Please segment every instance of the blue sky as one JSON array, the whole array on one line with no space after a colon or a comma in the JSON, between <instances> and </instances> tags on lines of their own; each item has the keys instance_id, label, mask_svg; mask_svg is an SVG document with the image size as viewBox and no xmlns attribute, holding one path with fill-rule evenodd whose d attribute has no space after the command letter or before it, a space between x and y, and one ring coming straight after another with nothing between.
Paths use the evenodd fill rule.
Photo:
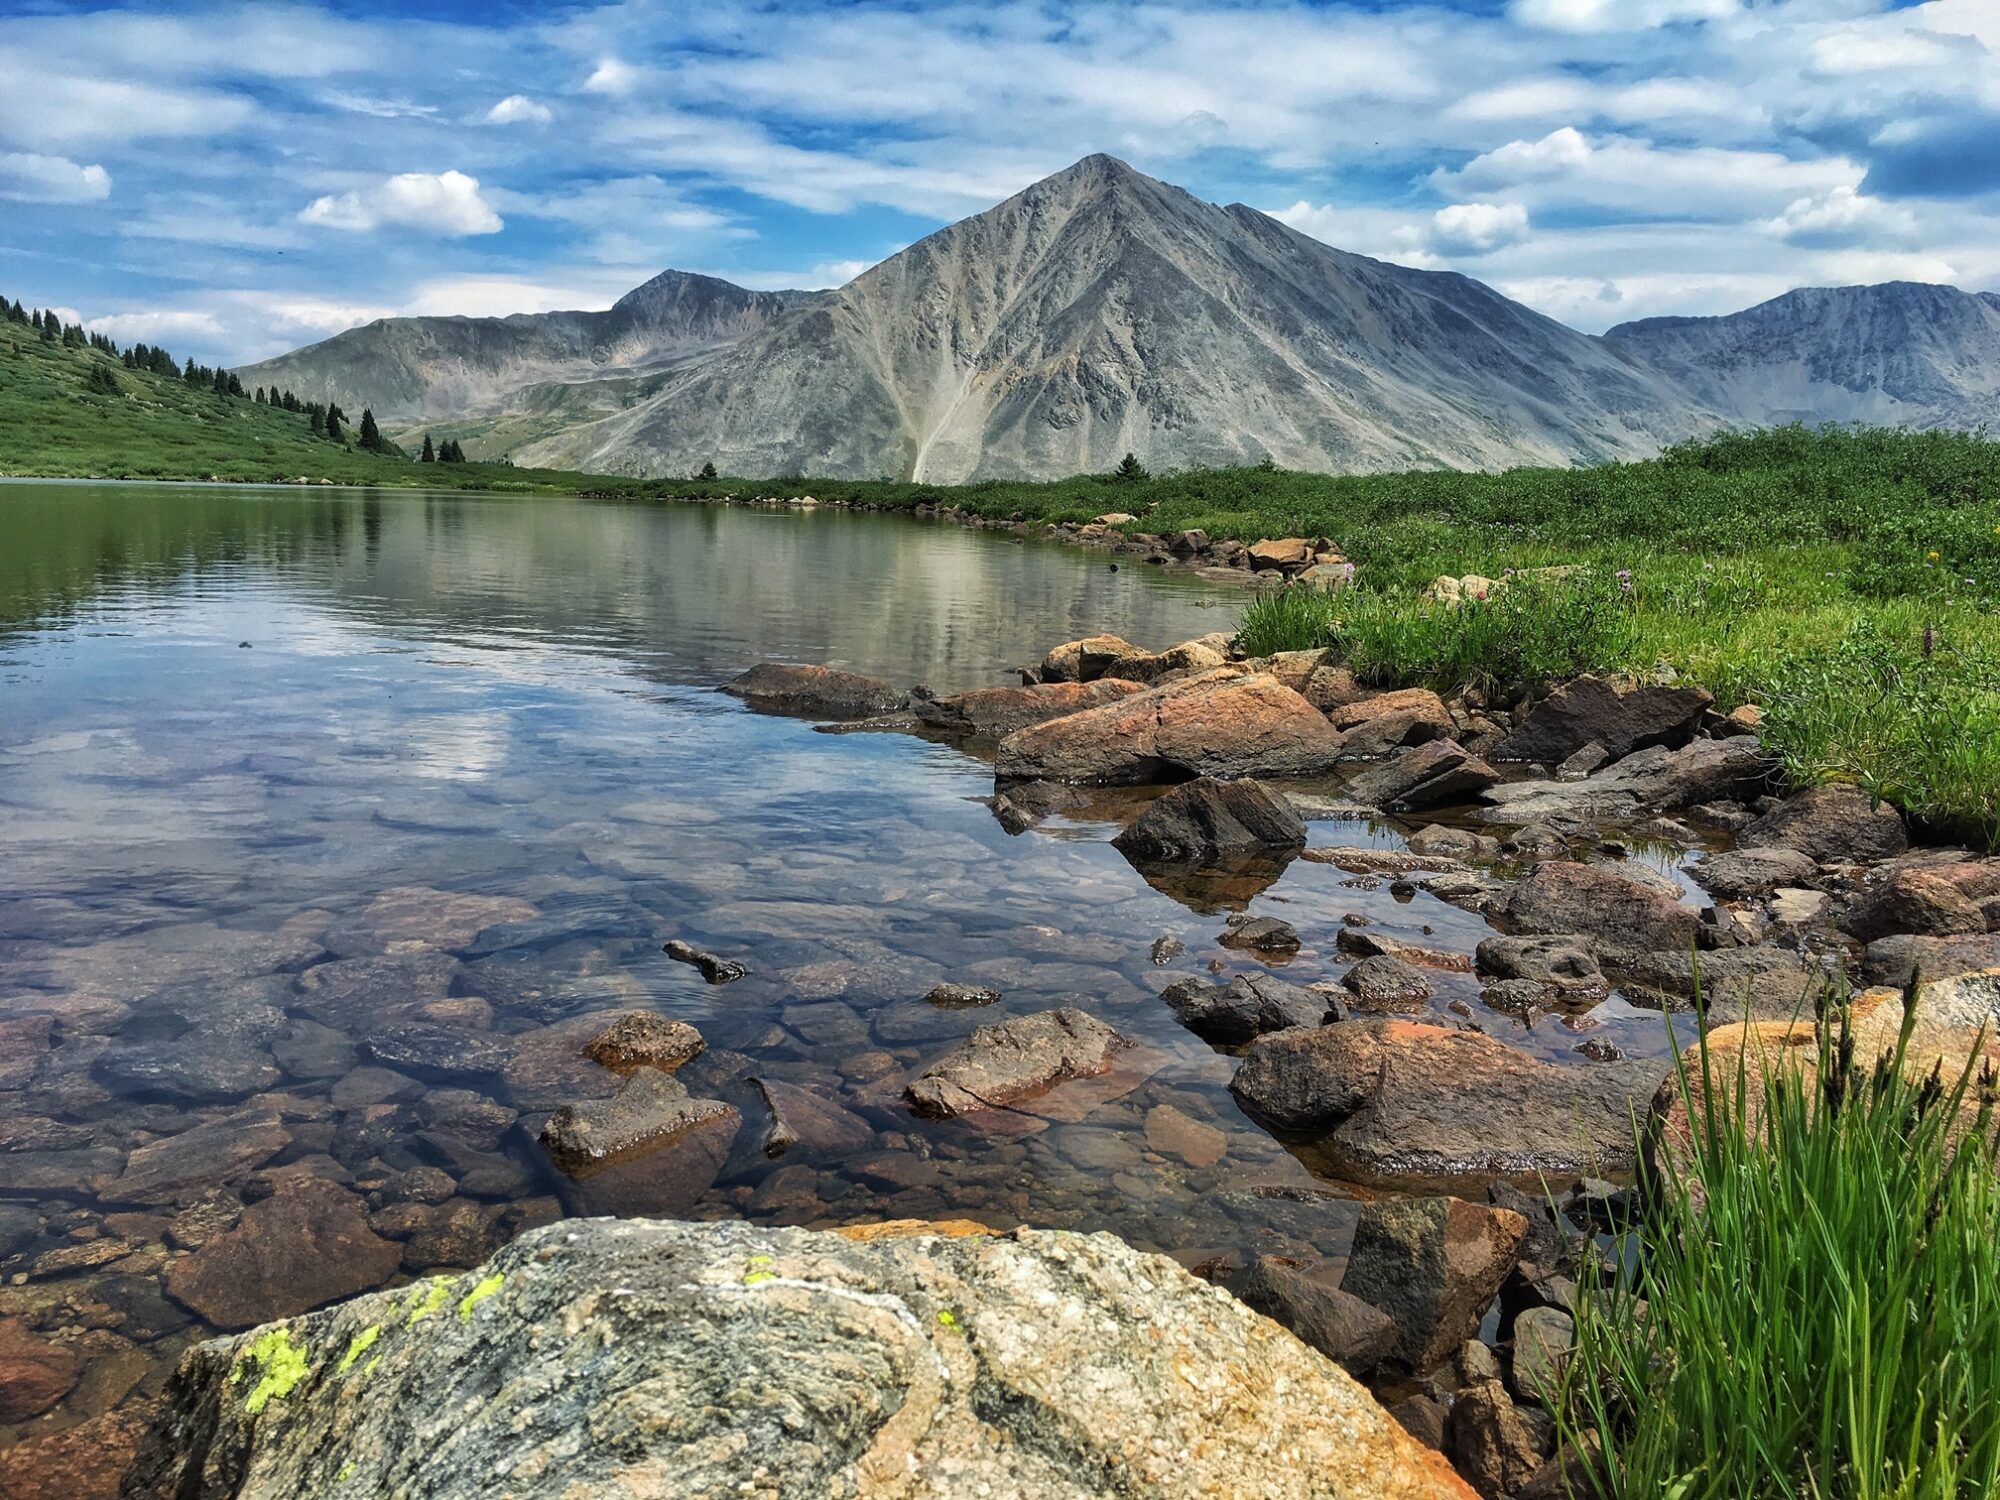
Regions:
<instances>
[{"instance_id":1,"label":"blue sky","mask_svg":"<svg viewBox=\"0 0 2000 1500\"><path fill-rule=\"evenodd\" d=\"M0 5L0 291L207 360L249 361L388 313L500 313L602 305L665 266L702 270L755 286L826 286L1096 150L1221 202L1244 201L1340 247L1410 264L1461 270L1591 332L1641 315L1732 311L1796 285L1914 279L2000 289L2000 0L1493 0L1489 3L972 3L433 4Z\"/></svg>"}]
</instances>

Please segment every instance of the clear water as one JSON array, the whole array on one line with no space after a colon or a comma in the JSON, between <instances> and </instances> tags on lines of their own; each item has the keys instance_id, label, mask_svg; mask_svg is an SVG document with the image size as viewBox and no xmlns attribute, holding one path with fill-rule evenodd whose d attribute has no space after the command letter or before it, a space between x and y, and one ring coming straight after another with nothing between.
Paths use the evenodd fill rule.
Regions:
<instances>
[{"instance_id":1,"label":"clear water","mask_svg":"<svg viewBox=\"0 0 2000 1500\"><path fill-rule=\"evenodd\" d=\"M0 1311L84 1353L85 1378L52 1416L0 1431L0 1441L70 1423L153 1391L182 1345L213 1330L160 1288L182 1250L289 1175L330 1177L386 1230L379 1185L410 1167L439 1167L460 1234L409 1237L391 1279L474 1262L514 1229L570 1209L533 1138L550 1107L610 1086L576 1049L610 1015L637 1007L692 1022L710 1048L682 1077L743 1110L744 1124L716 1181L679 1212L809 1225L905 1216L1112 1230L1191 1261L1246 1246L1344 1253L1342 1198L1237 1111L1225 1090L1234 1063L1181 1030L1155 995L1174 977L1257 966L1215 942L1222 923L1152 888L1107 842L1133 798L1011 838L985 808L991 768L960 750L893 733L833 734L748 710L713 685L764 658L822 662L947 691L998 683L1057 641L1105 629L1154 647L1234 625L1240 594L1098 555L940 524L858 515L346 491L16 483L0 485L0 1222L14 1246L0 1262ZM1133 1065L1068 1118L1007 1136L913 1119L896 1103L899 1078L979 1023L1058 1004L1079 1004L1140 1043ZM1358 910L1394 936L1467 951L1487 929L1456 908L1300 860L1249 905L1297 924L1307 946L1284 970L1301 981L1337 975L1340 918ZM133 1154L205 1123L269 1116L285 1142L252 1162L213 1164L162 1203L127 1197ZM753 1075L811 1089L843 1110L836 1132L770 1159ZM1471 976L1442 975L1438 995L1531 1051L1569 1059L1578 1033L1550 1020L1532 1029L1479 1007ZM411 1023L468 1037L463 1054L387 1070L370 1047ZM675 936L745 961L750 977L718 989L660 951ZM1659 1046L1660 1018L1610 1001L1585 1023L1634 1052ZM998 1007L939 1012L921 998L946 977L1002 989ZM1396 844L1394 829L1321 824L1315 842ZM1188 950L1163 968L1147 950L1164 933ZM492 898L471 917L432 892Z\"/></svg>"}]
</instances>

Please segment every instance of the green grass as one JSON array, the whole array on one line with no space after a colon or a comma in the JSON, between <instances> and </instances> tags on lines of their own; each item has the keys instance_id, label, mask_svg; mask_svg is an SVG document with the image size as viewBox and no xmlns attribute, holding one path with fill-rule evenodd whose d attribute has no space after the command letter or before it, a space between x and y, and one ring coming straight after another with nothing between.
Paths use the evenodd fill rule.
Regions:
<instances>
[{"instance_id":1,"label":"green grass","mask_svg":"<svg viewBox=\"0 0 2000 1500\"><path fill-rule=\"evenodd\" d=\"M99 351L43 342L34 330L0 319L0 474L43 477L228 480L269 482L328 481L340 484L569 493L584 487L613 491L634 487L627 481L493 464L421 464L327 442L309 434L306 415L186 386L181 380L131 370ZM93 371L109 371L117 391L93 391Z\"/></svg>"},{"instance_id":2,"label":"green grass","mask_svg":"<svg viewBox=\"0 0 2000 1500\"><path fill-rule=\"evenodd\" d=\"M1914 994L1892 1059L1855 1058L1844 1015L1819 1022L1815 1072L1758 1062L1683 1055L1676 1083L1696 1125L1684 1160L1662 1151L1642 1224L1624 1246L1638 1267L1627 1284L1586 1272L1578 1306L1576 1351L1553 1399L1567 1438L1597 1432L1602 1453L1590 1492L1625 1500L1971 1500L2000 1493L2000 1146L1995 1136L1991 1077L1903 1076Z\"/></svg>"}]
</instances>

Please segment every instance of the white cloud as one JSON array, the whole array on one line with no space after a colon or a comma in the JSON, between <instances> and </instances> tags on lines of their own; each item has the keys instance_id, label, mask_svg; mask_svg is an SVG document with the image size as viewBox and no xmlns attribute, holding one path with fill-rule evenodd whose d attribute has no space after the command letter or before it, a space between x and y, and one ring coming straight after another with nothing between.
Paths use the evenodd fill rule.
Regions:
<instances>
[{"instance_id":1,"label":"white cloud","mask_svg":"<svg viewBox=\"0 0 2000 1500\"><path fill-rule=\"evenodd\" d=\"M374 186L318 198L298 214L303 222L349 231L369 231L387 224L415 229L446 237L461 237L498 232L504 221L481 195L479 180L452 169L441 174L407 173L395 175Z\"/></svg>"},{"instance_id":2,"label":"white cloud","mask_svg":"<svg viewBox=\"0 0 2000 1500\"><path fill-rule=\"evenodd\" d=\"M643 71L615 57L608 56L601 59L583 84L584 91L616 96L628 93L637 85L643 76Z\"/></svg>"},{"instance_id":3,"label":"white cloud","mask_svg":"<svg viewBox=\"0 0 2000 1500\"><path fill-rule=\"evenodd\" d=\"M1858 186L1864 174L1861 166L1843 157L1795 159L1774 151L1746 151L1718 147L1662 148L1642 139L1614 134L1594 139L1567 125L1535 140L1517 140L1479 155L1457 171L1435 171L1429 180L1439 191L1453 196L1504 193L1533 207L1557 203L1652 217L1740 218L1776 212L1800 198Z\"/></svg>"},{"instance_id":4,"label":"white cloud","mask_svg":"<svg viewBox=\"0 0 2000 1500\"><path fill-rule=\"evenodd\" d=\"M224 135L242 128L254 118L250 100L221 90L166 87L96 78L51 70L48 61L0 47L0 112L0 138L30 146L66 147L157 139Z\"/></svg>"},{"instance_id":5,"label":"white cloud","mask_svg":"<svg viewBox=\"0 0 2000 1500\"><path fill-rule=\"evenodd\" d=\"M27 153L0 153L0 198L46 203L78 203L100 201L109 196L112 184L110 175L102 165L84 165L64 157Z\"/></svg>"},{"instance_id":6,"label":"white cloud","mask_svg":"<svg viewBox=\"0 0 2000 1500\"><path fill-rule=\"evenodd\" d=\"M1854 188L1843 184L1823 194L1794 200L1782 213L1762 223L1766 232L1795 243L1811 245L1849 245L1885 238L1906 242L1917 230L1916 216L1908 209L1859 192Z\"/></svg>"},{"instance_id":7,"label":"white cloud","mask_svg":"<svg viewBox=\"0 0 2000 1500\"><path fill-rule=\"evenodd\" d=\"M1447 206L1433 214L1431 236L1433 247L1445 254L1482 254L1526 239L1530 230L1529 212L1519 203L1474 202Z\"/></svg>"},{"instance_id":8,"label":"white cloud","mask_svg":"<svg viewBox=\"0 0 2000 1500\"><path fill-rule=\"evenodd\" d=\"M512 94L495 103L484 116L486 123L500 125L520 123L547 124L553 119L553 112L548 106L524 94Z\"/></svg>"},{"instance_id":9,"label":"white cloud","mask_svg":"<svg viewBox=\"0 0 2000 1500\"><path fill-rule=\"evenodd\" d=\"M221 336L225 330L222 323L212 312L184 310L121 313L95 317L84 323L89 331L108 335L121 342L167 343L177 338L207 340Z\"/></svg>"},{"instance_id":10,"label":"white cloud","mask_svg":"<svg viewBox=\"0 0 2000 1500\"><path fill-rule=\"evenodd\" d=\"M1737 0L1515 0L1511 11L1515 19L1529 26L1568 32L1603 32L1645 30L1673 23L1725 19L1739 10Z\"/></svg>"}]
</instances>

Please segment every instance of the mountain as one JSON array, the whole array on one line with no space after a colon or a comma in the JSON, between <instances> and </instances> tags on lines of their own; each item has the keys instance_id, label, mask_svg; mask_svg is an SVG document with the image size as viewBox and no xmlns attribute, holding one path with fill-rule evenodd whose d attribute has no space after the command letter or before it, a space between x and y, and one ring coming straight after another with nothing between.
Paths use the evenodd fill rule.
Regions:
<instances>
[{"instance_id":1,"label":"mountain","mask_svg":"<svg viewBox=\"0 0 2000 1500\"><path fill-rule=\"evenodd\" d=\"M942 482L1102 471L1130 450L1153 468L1255 462L1329 471L1587 462L1636 457L1727 423L1863 418L1923 425L1975 425L1992 406L1999 302L1942 288L1903 286L1800 292L1726 319L1653 319L1589 338L1457 273L1415 270L1336 250L1243 205L1216 206L1099 154L924 239L831 292L752 293L712 279L667 272L604 313L384 320L239 372L251 384L278 379L303 395L373 406L389 425L452 424L475 454L511 453L524 463L640 475L686 472L711 462L726 473L909 477Z\"/></svg>"},{"instance_id":2,"label":"mountain","mask_svg":"<svg viewBox=\"0 0 2000 1500\"><path fill-rule=\"evenodd\" d=\"M749 291L719 279L669 270L627 294L606 311L512 315L504 318L426 317L381 319L237 372L247 385L278 383L306 399L337 402L353 412L370 405L387 424L411 424L501 415L532 403L537 388L629 384L703 359L738 342L811 293Z\"/></svg>"},{"instance_id":3,"label":"mountain","mask_svg":"<svg viewBox=\"0 0 2000 1500\"><path fill-rule=\"evenodd\" d=\"M1738 425L1769 425L1795 421L1973 428L2000 415L2000 296L1968 293L1949 286L1896 282L1874 286L1800 289L1727 316L1654 318L1618 325L1604 334L1605 343L1676 381L1697 402Z\"/></svg>"}]
</instances>

